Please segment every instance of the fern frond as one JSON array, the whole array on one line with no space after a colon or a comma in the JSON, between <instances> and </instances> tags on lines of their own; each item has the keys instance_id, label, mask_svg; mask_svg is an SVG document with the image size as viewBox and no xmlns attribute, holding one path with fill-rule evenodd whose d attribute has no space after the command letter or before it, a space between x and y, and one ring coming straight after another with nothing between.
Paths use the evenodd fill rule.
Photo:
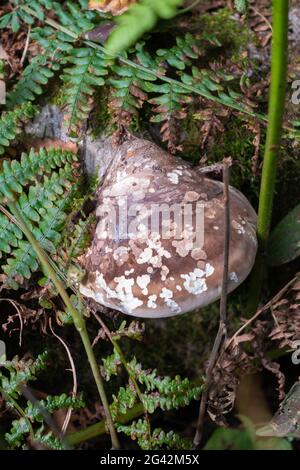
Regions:
<instances>
[{"instance_id":1,"label":"fern frond","mask_svg":"<svg viewBox=\"0 0 300 470\"><path fill-rule=\"evenodd\" d=\"M147 91L150 91L149 82L153 82L157 80L153 75L145 73L133 68L115 65L111 68L115 74L114 78L109 78L108 83L113 87L111 92L112 98L109 103L110 110L113 116L113 121L119 125L129 126L133 118L138 116L139 111L148 99Z\"/></svg>"},{"instance_id":2,"label":"fern frond","mask_svg":"<svg viewBox=\"0 0 300 470\"><path fill-rule=\"evenodd\" d=\"M39 442L41 444L46 447L50 449L57 450L61 450L65 449L65 448L62 442L56 437L55 437L51 431L45 432L45 428L43 425L35 432L34 437L35 441Z\"/></svg>"},{"instance_id":3,"label":"fern frond","mask_svg":"<svg viewBox=\"0 0 300 470\"><path fill-rule=\"evenodd\" d=\"M137 440L138 444L142 450L153 450L166 449L170 450L179 449L185 450L192 449L192 442L180 436L172 431L166 432L159 428L154 429L152 433L149 436L149 426L146 419L139 419L138 421L134 421L129 425L125 425L117 424L117 428L118 432L122 432L126 435L131 437L132 440Z\"/></svg>"},{"instance_id":4,"label":"fern frond","mask_svg":"<svg viewBox=\"0 0 300 470\"><path fill-rule=\"evenodd\" d=\"M106 60L103 54L96 50L89 48L81 48L79 49L73 49L67 59L72 66L65 69L62 79L67 85L66 90L65 102L67 106L67 116L66 120L68 123L69 131L76 134L79 123L83 123L90 113L93 103L93 95L96 88L104 85L106 81L102 78L108 73Z\"/></svg>"},{"instance_id":5,"label":"fern frond","mask_svg":"<svg viewBox=\"0 0 300 470\"><path fill-rule=\"evenodd\" d=\"M39 422L43 422L43 417L41 413L41 408L47 410L50 414L59 409L66 409L70 408L77 409L84 407L85 403L82 396L75 397L69 396L64 393L56 396L47 396L46 400L41 400L37 403L27 402L27 407L25 411L26 416L32 421Z\"/></svg>"},{"instance_id":6,"label":"fern frond","mask_svg":"<svg viewBox=\"0 0 300 470\"><path fill-rule=\"evenodd\" d=\"M34 117L37 112L38 108L30 103L25 103L11 111L3 113L0 119L0 155L4 153L5 147L9 146L11 142L15 140L18 134L22 132L24 124Z\"/></svg>"},{"instance_id":7,"label":"fern frond","mask_svg":"<svg viewBox=\"0 0 300 470\"><path fill-rule=\"evenodd\" d=\"M139 0L139 2L131 6L128 11L116 19L117 27L110 36L106 44L106 48L111 54L116 55L122 51L126 50L130 46L136 42L144 33L151 30L159 18L165 19L169 19L176 15L177 8L182 2L182 0L164 0L163 2L160 0Z\"/></svg>"},{"instance_id":8,"label":"fern frond","mask_svg":"<svg viewBox=\"0 0 300 470\"><path fill-rule=\"evenodd\" d=\"M48 396L46 400L42 400L36 403L27 402L27 407L24 411L25 416L13 421L10 431L5 434L5 438L11 448L17 448L21 446L29 432L31 431L29 423L43 423L44 419L40 409L45 409L48 413L52 413L56 410L70 408L77 409L84 407L85 403L81 397L71 397L63 394L56 396ZM45 433L44 425L42 424L34 433L33 439L51 448L59 450L63 449L63 445L61 441L52 434L52 432Z\"/></svg>"},{"instance_id":9,"label":"fern frond","mask_svg":"<svg viewBox=\"0 0 300 470\"><path fill-rule=\"evenodd\" d=\"M76 172L77 158L72 152L59 149L42 149L38 152L31 151L28 155L22 154L20 162L14 159L12 162L4 161L0 178L2 201L8 203L14 199L19 209L25 216L32 232L45 250L49 253L54 254L61 239L61 234L66 218L66 212L73 199L74 195L78 189L79 178ZM19 285L17 281L30 278L32 273L38 269L38 264L35 252L30 244L24 239L18 227L1 213L0 220L0 258L3 252L11 257L6 258L6 264L1 267L7 276L6 285L16 289ZM31 184L27 191L27 187L32 181L36 184Z\"/></svg>"},{"instance_id":10,"label":"fern frond","mask_svg":"<svg viewBox=\"0 0 300 470\"><path fill-rule=\"evenodd\" d=\"M37 376L41 371L45 370L48 356L47 350L42 353L33 361L32 360L24 361L20 360L17 356L11 361L6 361L2 364L2 368L0 374L0 378L1 386L4 391L6 395L16 398L21 395L21 388L23 384L27 384L28 382L36 380ZM3 372L2 372L4 367L9 373L9 377L5 376Z\"/></svg>"},{"instance_id":11,"label":"fern frond","mask_svg":"<svg viewBox=\"0 0 300 470\"><path fill-rule=\"evenodd\" d=\"M88 0L80 0L79 2L67 1L63 4L56 2L53 3L53 8L55 9L55 13L62 25L69 28L71 31L79 36L82 32L86 32L90 30L95 27L100 18L97 12L88 9Z\"/></svg>"},{"instance_id":12,"label":"fern frond","mask_svg":"<svg viewBox=\"0 0 300 470\"><path fill-rule=\"evenodd\" d=\"M118 373L118 367L121 363L121 360L119 354L114 348L114 352L110 355L105 358L102 359L103 363L103 365L101 368L101 372L105 380L109 381L111 377L111 376L119 374Z\"/></svg>"},{"instance_id":13,"label":"fern frond","mask_svg":"<svg viewBox=\"0 0 300 470\"><path fill-rule=\"evenodd\" d=\"M51 149L47 150L42 148L39 152L31 150L29 154L22 154L20 161L16 160L9 162L5 159L3 162L2 170L0 174L0 199L3 202L14 200L15 196L15 192L21 194L23 190L22 188L31 182L37 181L41 175L50 174L54 169L62 167L68 164L74 164L77 160L77 156L69 151L58 149Z\"/></svg>"},{"instance_id":14,"label":"fern frond","mask_svg":"<svg viewBox=\"0 0 300 470\"><path fill-rule=\"evenodd\" d=\"M7 107L11 108L28 101L33 101L37 95L41 95L43 92L43 88L54 75L54 72L60 68L60 64L63 59L63 53L58 49L55 53L51 50L37 56L32 59L30 64L24 69L20 79L12 90L7 93Z\"/></svg>"},{"instance_id":15,"label":"fern frond","mask_svg":"<svg viewBox=\"0 0 300 470\"><path fill-rule=\"evenodd\" d=\"M30 186L28 196L24 193L22 193L19 199L19 204L23 213L29 220L38 221L40 220L40 214L44 215L47 210L53 208L54 206L53 202L64 192L64 188L70 188L73 179L74 179L72 167L63 169L59 174L54 172L51 176L50 181L46 175L42 185ZM18 241L23 239L22 231L17 226L0 212L0 259L4 253L9 254L13 248L18 246ZM48 245L48 251L50 251Z\"/></svg>"},{"instance_id":16,"label":"fern frond","mask_svg":"<svg viewBox=\"0 0 300 470\"><path fill-rule=\"evenodd\" d=\"M30 431L30 427L28 419L24 417L21 418L13 421L11 427L10 432L6 433L5 434L5 438L7 442L11 448L17 448L21 446L25 435L26 435L31 432Z\"/></svg>"},{"instance_id":17,"label":"fern frond","mask_svg":"<svg viewBox=\"0 0 300 470\"><path fill-rule=\"evenodd\" d=\"M42 207L42 212L38 211L39 207L31 207L29 198L24 194L22 194L17 204L21 212L23 207L27 205L26 213L28 223L33 234L44 250L49 253L54 254L61 239L61 232L66 219L66 211L78 189L76 185L72 185L72 192L64 191L62 185L58 194L56 194L57 200L54 202L52 207ZM29 279L39 266L35 252L30 243L22 239L18 241L18 246L12 250L12 256L6 259L6 264L1 267L7 276L5 284L13 288L17 288L21 278ZM36 190L41 192L46 185L44 180Z\"/></svg>"},{"instance_id":18,"label":"fern frond","mask_svg":"<svg viewBox=\"0 0 300 470\"><path fill-rule=\"evenodd\" d=\"M131 370L139 382L146 387L146 391L143 395L143 404L149 413L153 413L158 407L164 410L175 409L188 405L191 400L198 399L201 393L201 387L193 385L190 382L187 378L182 379L177 375L173 380L170 376L159 377L155 369L152 371L144 371L139 363L138 364L135 357L128 365Z\"/></svg>"},{"instance_id":19,"label":"fern frond","mask_svg":"<svg viewBox=\"0 0 300 470\"><path fill-rule=\"evenodd\" d=\"M117 396L113 395L113 402L110 406L110 408L112 415L113 419L116 419L118 415L122 414L126 414L127 411L133 407L136 401L136 394L133 388L128 385L127 384L126 388L122 387L119 388Z\"/></svg>"},{"instance_id":20,"label":"fern frond","mask_svg":"<svg viewBox=\"0 0 300 470\"><path fill-rule=\"evenodd\" d=\"M168 49L158 49L156 52L156 63L163 66L165 61L169 66L178 70L184 70L190 67L195 61L205 54L208 45L221 46L217 38L211 35L203 34L201 38L197 38L190 33L186 33L184 37L176 37L176 44Z\"/></svg>"}]
</instances>

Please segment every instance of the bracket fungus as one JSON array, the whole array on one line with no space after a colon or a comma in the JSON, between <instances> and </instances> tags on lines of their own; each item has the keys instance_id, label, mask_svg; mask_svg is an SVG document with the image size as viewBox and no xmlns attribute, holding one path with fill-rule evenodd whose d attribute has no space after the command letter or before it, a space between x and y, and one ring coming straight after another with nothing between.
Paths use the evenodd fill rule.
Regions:
<instances>
[{"instance_id":1,"label":"bracket fungus","mask_svg":"<svg viewBox=\"0 0 300 470\"><path fill-rule=\"evenodd\" d=\"M81 293L103 305L133 316L148 318L168 317L200 308L218 299L221 294L224 255L224 214L223 183L205 177L183 160L176 159L153 143L143 139L131 138L116 149L101 186L97 190L97 225L92 243L80 260L87 274L80 285ZM230 186L230 209L231 213L228 293L244 281L253 266L257 248L256 231L256 214L249 202L239 191Z\"/></svg>"}]
</instances>

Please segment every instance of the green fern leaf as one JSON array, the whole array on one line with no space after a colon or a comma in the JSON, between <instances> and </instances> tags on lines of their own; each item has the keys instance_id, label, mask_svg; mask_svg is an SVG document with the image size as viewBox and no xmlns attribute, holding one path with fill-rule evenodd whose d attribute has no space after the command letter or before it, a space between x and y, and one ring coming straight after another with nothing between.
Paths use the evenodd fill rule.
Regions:
<instances>
[{"instance_id":1,"label":"green fern leaf","mask_svg":"<svg viewBox=\"0 0 300 470\"><path fill-rule=\"evenodd\" d=\"M112 70L115 74L114 78L109 78L108 82L112 87L111 95L112 95L109 105L111 112L114 117L113 121L119 125L124 125L128 126L133 118L138 116L139 111L148 99L147 91L152 88L149 83L157 80L154 76L133 68L116 65L112 66Z\"/></svg>"},{"instance_id":2,"label":"green fern leaf","mask_svg":"<svg viewBox=\"0 0 300 470\"><path fill-rule=\"evenodd\" d=\"M115 55L127 49L132 45L146 32L151 30L155 25L159 18L165 19L169 19L176 15L177 8L182 2L182 0L166 0L163 2L160 0L140 0L139 2L131 6L128 11L116 19L117 27L111 34L106 44L106 49L110 54Z\"/></svg>"},{"instance_id":3,"label":"green fern leaf","mask_svg":"<svg viewBox=\"0 0 300 470\"><path fill-rule=\"evenodd\" d=\"M41 371L45 370L48 356L47 350L42 353L33 361L32 360L24 361L25 360L20 361L18 357L16 357L11 361L6 361L2 365L5 369L9 371L9 378L0 371L0 378L1 386L4 391L6 395L10 396L16 399L21 395L21 387L31 381L36 380L37 376Z\"/></svg>"},{"instance_id":4,"label":"green fern leaf","mask_svg":"<svg viewBox=\"0 0 300 470\"><path fill-rule=\"evenodd\" d=\"M61 234L66 218L66 211L78 189L76 185L73 185L71 192L64 192L61 194L57 194L57 201L49 208L43 208L42 214L38 212L35 208L30 205L30 201L25 194L21 195L18 202L19 209L27 217L27 221L30 228L35 237L45 251L52 254L56 254L56 248L61 239ZM23 278L30 279L32 273L36 271L39 267L36 254L30 243L24 240L18 240L18 247L13 249L10 257L6 259L6 264L2 266L3 272L7 275L7 279L5 283L7 287L17 288L16 284ZM37 191L41 192L45 182L43 181ZM32 225L38 221L38 226ZM22 209L27 206L26 210Z\"/></svg>"},{"instance_id":5,"label":"green fern leaf","mask_svg":"<svg viewBox=\"0 0 300 470\"><path fill-rule=\"evenodd\" d=\"M18 135L22 132L23 126L24 124L34 117L37 112L38 108L30 103L25 103L11 111L3 113L0 119L0 155L4 153L5 147L9 146L11 142L15 140Z\"/></svg>"},{"instance_id":6,"label":"green fern leaf","mask_svg":"<svg viewBox=\"0 0 300 470\"><path fill-rule=\"evenodd\" d=\"M65 53L71 50L72 46L67 41L57 40L56 35L52 38L53 30L50 28L46 28L45 32L41 34L41 29L37 29L31 36L35 39L40 39L45 49L42 54L35 56L24 70L19 80L12 90L7 93L7 107L11 108L28 101L33 101L37 95L41 95L43 93L45 86L54 75L55 71L59 70L61 66L65 63Z\"/></svg>"},{"instance_id":7,"label":"green fern leaf","mask_svg":"<svg viewBox=\"0 0 300 470\"><path fill-rule=\"evenodd\" d=\"M91 110L93 103L93 96L96 88L104 85L105 81L103 77L108 73L106 60L103 54L96 50L88 48L82 48L78 49L73 49L67 60L72 66L65 69L62 78L66 85L65 100L67 107L67 121L69 128L69 132L76 135L84 121L88 116Z\"/></svg>"},{"instance_id":8,"label":"green fern leaf","mask_svg":"<svg viewBox=\"0 0 300 470\"><path fill-rule=\"evenodd\" d=\"M127 384L126 388L122 387L118 390L118 392L117 396L113 395L113 402L110 406L110 408L112 415L113 419L116 419L118 415L122 414L126 414L127 411L133 407L136 401L136 394L134 390L128 385Z\"/></svg>"},{"instance_id":9,"label":"green fern leaf","mask_svg":"<svg viewBox=\"0 0 300 470\"><path fill-rule=\"evenodd\" d=\"M46 150L42 148L38 153L33 150L32 149L28 155L22 154L20 161L16 160L9 162L5 160L3 163L2 171L0 174L0 201L2 195L2 202L6 202L15 199L15 193L22 193L22 188L31 182L38 180L40 175L45 175L50 174L53 170L77 161L77 156L71 152L59 149L52 149Z\"/></svg>"}]
</instances>

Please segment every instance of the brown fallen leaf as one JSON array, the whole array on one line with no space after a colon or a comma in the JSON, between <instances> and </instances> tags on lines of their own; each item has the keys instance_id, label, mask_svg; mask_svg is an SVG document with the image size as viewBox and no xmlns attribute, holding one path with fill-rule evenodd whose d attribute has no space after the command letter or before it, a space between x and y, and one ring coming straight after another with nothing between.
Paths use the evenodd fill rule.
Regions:
<instances>
[{"instance_id":1,"label":"brown fallen leaf","mask_svg":"<svg viewBox=\"0 0 300 470\"><path fill-rule=\"evenodd\" d=\"M90 0L89 3L89 9L96 9L100 11L110 13L113 15L120 15L126 11L130 6L137 2L137 0Z\"/></svg>"}]
</instances>

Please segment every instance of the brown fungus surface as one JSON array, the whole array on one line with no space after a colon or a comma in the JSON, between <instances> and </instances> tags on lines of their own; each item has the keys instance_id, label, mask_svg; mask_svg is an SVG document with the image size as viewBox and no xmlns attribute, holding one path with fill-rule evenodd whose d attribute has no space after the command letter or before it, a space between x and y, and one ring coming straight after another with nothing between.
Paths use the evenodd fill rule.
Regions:
<instances>
[{"instance_id":1,"label":"brown fungus surface","mask_svg":"<svg viewBox=\"0 0 300 470\"><path fill-rule=\"evenodd\" d=\"M102 184L97 191L97 212L98 222L92 244L81 259L87 275L80 286L81 293L101 304L133 316L153 318L172 316L202 307L220 298L223 271L224 221L223 183L198 175L189 164L170 155L149 141L133 138L120 146L116 152ZM238 191L230 186L231 229L230 237L229 276L228 290L232 291L247 277L253 265L257 248L257 242L255 233L256 215L248 200Z\"/></svg>"}]
</instances>

